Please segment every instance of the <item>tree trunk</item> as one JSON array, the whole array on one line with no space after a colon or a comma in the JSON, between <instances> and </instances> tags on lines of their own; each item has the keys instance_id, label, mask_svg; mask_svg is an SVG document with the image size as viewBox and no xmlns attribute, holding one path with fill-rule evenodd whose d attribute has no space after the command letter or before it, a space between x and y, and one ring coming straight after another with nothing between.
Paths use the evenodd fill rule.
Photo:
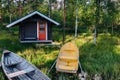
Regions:
<instances>
[{"instance_id":1,"label":"tree trunk","mask_svg":"<svg viewBox=\"0 0 120 80\"><path fill-rule=\"evenodd\" d=\"M106 35L108 32L108 25L106 25Z\"/></svg>"},{"instance_id":2,"label":"tree trunk","mask_svg":"<svg viewBox=\"0 0 120 80\"><path fill-rule=\"evenodd\" d=\"M113 34L113 30L114 24L112 24L112 36Z\"/></svg>"},{"instance_id":3,"label":"tree trunk","mask_svg":"<svg viewBox=\"0 0 120 80\"><path fill-rule=\"evenodd\" d=\"M77 37L77 33L78 23L78 0L76 0L76 18L75 31L75 39Z\"/></svg>"},{"instance_id":4,"label":"tree trunk","mask_svg":"<svg viewBox=\"0 0 120 80\"><path fill-rule=\"evenodd\" d=\"M48 0L48 9L49 13L48 11L48 17L52 16L51 15L51 0Z\"/></svg>"},{"instance_id":5,"label":"tree trunk","mask_svg":"<svg viewBox=\"0 0 120 80\"><path fill-rule=\"evenodd\" d=\"M96 38L97 33L95 28L94 33L94 43L96 46L96 40L97 36Z\"/></svg>"},{"instance_id":6,"label":"tree trunk","mask_svg":"<svg viewBox=\"0 0 120 80\"><path fill-rule=\"evenodd\" d=\"M94 39L94 44L96 45L97 33L97 27L99 24L99 17L100 5L100 0L96 0L95 3L96 1L96 14L95 12L96 17L95 26Z\"/></svg>"},{"instance_id":7,"label":"tree trunk","mask_svg":"<svg viewBox=\"0 0 120 80\"><path fill-rule=\"evenodd\" d=\"M11 23L11 11L10 10L11 2L12 1L8 0L8 6L9 18L9 23Z\"/></svg>"},{"instance_id":8,"label":"tree trunk","mask_svg":"<svg viewBox=\"0 0 120 80\"><path fill-rule=\"evenodd\" d=\"M21 16L22 12L22 8L21 1L19 0L18 7L18 12L19 18Z\"/></svg>"},{"instance_id":9,"label":"tree trunk","mask_svg":"<svg viewBox=\"0 0 120 80\"><path fill-rule=\"evenodd\" d=\"M65 37L65 32L66 20L66 7L65 0L64 1L64 18L63 22L64 20L63 24L64 22L63 27L63 43L64 45Z\"/></svg>"}]
</instances>

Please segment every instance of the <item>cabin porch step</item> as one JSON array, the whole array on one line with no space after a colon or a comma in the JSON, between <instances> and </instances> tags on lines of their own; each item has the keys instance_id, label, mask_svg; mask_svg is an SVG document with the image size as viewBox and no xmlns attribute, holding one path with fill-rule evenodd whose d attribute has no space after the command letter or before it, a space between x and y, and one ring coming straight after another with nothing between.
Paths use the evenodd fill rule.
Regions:
<instances>
[{"instance_id":1,"label":"cabin porch step","mask_svg":"<svg viewBox=\"0 0 120 80\"><path fill-rule=\"evenodd\" d=\"M12 73L8 74L8 77L12 78L17 76L25 74L31 72L35 70L34 68L27 68L27 69L19 71Z\"/></svg>"}]
</instances>

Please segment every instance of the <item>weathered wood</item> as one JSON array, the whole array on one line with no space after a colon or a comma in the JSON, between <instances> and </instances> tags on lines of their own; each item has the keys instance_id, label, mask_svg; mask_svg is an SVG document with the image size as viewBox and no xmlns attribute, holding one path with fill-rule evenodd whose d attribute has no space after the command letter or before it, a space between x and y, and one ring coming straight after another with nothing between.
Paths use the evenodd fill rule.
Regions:
<instances>
[{"instance_id":1,"label":"weathered wood","mask_svg":"<svg viewBox=\"0 0 120 80\"><path fill-rule=\"evenodd\" d=\"M67 43L61 47L58 57L56 65L56 70L59 72L73 73L76 73L78 69L79 54L79 51L76 45L70 42Z\"/></svg>"},{"instance_id":2,"label":"weathered wood","mask_svg":"<svg viewBox=\"0 0 120 80\"><path fill-rule=\"evenodd\" d=\"M12 78L20 75L34 71L34 69L31 69L27 68L29 69L19 71L12 73L8 74L9 77Z\"/></svg>"},{"instance_id":3,"label":"weathered wood","mask_svg":"<svg viewBox=\"0 0 120 80\"><path fill-rule=\"evenodd\" d=\"M9 64L4 65L8 67L16 65L22 63L20 62L17 63Z\"/></svg>"},{"instance_id":4,"label":"weathered wood","mask_svg":"<svg viewBox=\"0 0 120 80\"><path fill-rule=\"evenodd\" d=\"M34 66L26 61L25 59L19 56L12 52L7 53L9 52L8 51L4 51L2 55L2 61L1 59L2 67L2 68L6 76L9 80L52 80L49 78L44 74L40 71L39 70L39 69Z\"/></svg>"}]
</instances>

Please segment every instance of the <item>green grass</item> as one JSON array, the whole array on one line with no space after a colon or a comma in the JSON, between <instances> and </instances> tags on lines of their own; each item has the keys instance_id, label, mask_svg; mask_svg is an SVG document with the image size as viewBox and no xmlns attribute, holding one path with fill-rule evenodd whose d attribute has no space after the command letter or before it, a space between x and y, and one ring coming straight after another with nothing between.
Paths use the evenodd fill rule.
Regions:
<instances>
[{"instance_id":1,"label":"green grass","mask_svg":"<svg viewBox=\"0 0 120 80\"><path fill-rule=\"evenodd\" d=\"M69 35L66 36L66 41L64 42L67 42L71 40L73 42L78 46L80 54L80 61L82 65L84 71L88 73L91 79L94 74L99 74L102 76L103 80L119 80L120 78L120 42L120 38L115 36L100 34L97 39L97 43L96 47L93 43L93 35L91 34L87 35L89 34L83 33L85 34L81 34L75 39L73 39L73 36ZM23 57L36 66L44 73L48 75L53 80L57 80L56 77L60 75L56 75L55 68L52 70L50 74L48 74L48 71L53 63L57 57L60 48L59 47L51 46L39 46L35 44L22 44L19 42L18 35L14 34L10 34L10 33L4 30L0 32L1 38L0 36L0 53L2 53L2 51L1 50L6 49L10 50L14 52ZM53 34L54 40L56 42L62 43L62 36L60 35L57 36L58 33L56 31L56 34ZM5 80L2 71L0 74L0 78L1 80ZM68 78L70 78L67 80L74 80L73 77L69 76Z\"/></svg>"},{"instance_id":2,"label":"green grass","mask_svg":"<svg viewBox=\"0 0 120 80\"><path fill-rule=\"evenodd\" d=\"M79 47L80 52L81 56L80 57L81 63L85 71L86 71L90 74L101 74L104 78L104 80L118 80L118 79L120 76L120 47L119 47L120 45L117 45L119 38L115 37L111 37L110 35L106 35L102 34L103 35L99 35L97 42L97 46L93 45L93 41L91 38L91 41L89 41L80 46ZM78 45L78 42L77 43Z\"/></svg>"}]
</instances>

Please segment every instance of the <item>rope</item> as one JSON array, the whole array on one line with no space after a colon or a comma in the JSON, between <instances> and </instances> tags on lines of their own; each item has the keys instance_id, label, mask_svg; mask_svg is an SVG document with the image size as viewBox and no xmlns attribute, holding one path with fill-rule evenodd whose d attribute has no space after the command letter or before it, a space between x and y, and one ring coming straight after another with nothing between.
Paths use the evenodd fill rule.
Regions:
<instances>
[{"instance_id":1,"label":"rope","mask_svg":"<svg viewBox=\"0 0 120 80\"><path fill-rule=\"evenodd\" d=\"M49 74L50 72L54 66L57 61L57 58L55 61L48 72Z\"/></svg>"}]
</instances>

